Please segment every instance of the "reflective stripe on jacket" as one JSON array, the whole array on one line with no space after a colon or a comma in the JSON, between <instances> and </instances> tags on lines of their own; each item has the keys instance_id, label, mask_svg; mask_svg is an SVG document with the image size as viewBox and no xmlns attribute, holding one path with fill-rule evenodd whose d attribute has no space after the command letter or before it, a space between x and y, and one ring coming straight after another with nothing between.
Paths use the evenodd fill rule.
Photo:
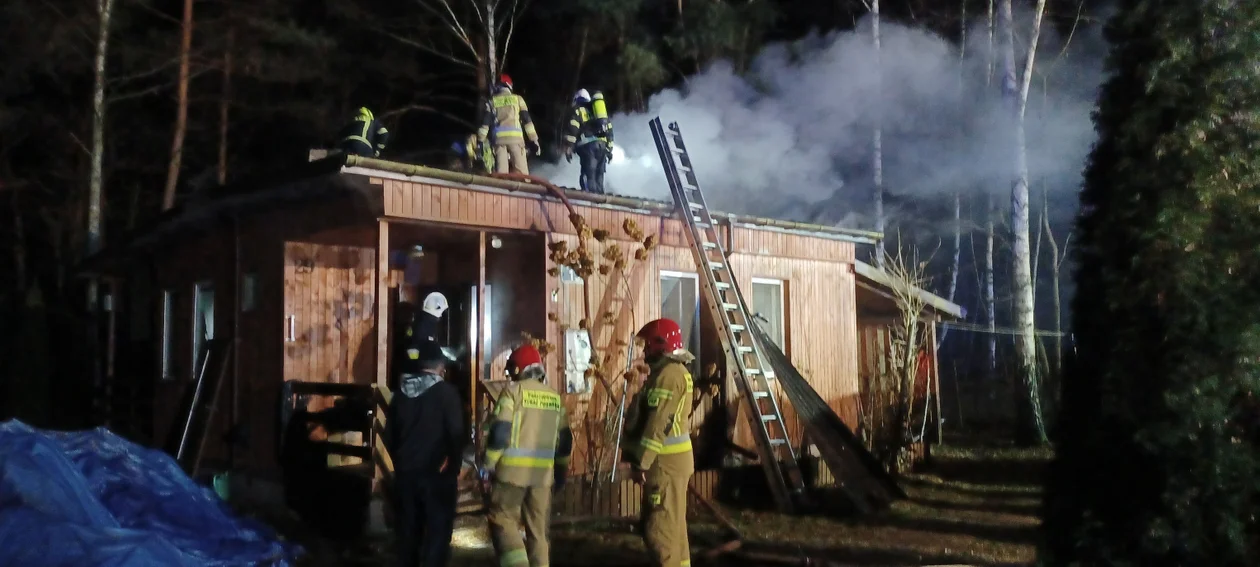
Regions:
<instances>
[{"instance_id":1,"label":"reflective stripe on jacket","mask_svg":"<svg viewBox=\"0 0 1260 567\"><path fill-rule=\"evenodd\" d=\"M653 366L651 374L643 387L636 426L629 431L639 431L636 439L631 439L628 448L633 462L642 470L648 470L658 455L671 455L691 452L692 448L690 436L690 416L693 380L685 365L674 360L663 359Z\"/></svg>"},{"instance_id":2,"label":"reflective stripe on jacket","mask_svg":"<svg viewBox=\"0 0 1260 567\"><path fill-rule=\"evenodd\" d=\"M550 387L537 380L521 380L508 385L499 396L487 436L486 467L495 474L496 481L521 486L548 486L553 482L555 469L567 470L571 450L572 436L562 398Z\"/></svg>"}]
</instances>

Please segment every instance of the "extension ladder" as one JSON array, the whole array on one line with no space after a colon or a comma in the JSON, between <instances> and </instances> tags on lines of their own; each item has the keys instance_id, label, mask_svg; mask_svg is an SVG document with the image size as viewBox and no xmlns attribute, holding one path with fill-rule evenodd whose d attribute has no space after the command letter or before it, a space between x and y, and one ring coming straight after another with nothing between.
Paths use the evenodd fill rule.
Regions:
<instances>
[{"instance_id":1,"label":"extension ladder","mask_svg":"<svg viewBox=\"0 0 1260 567\"><path fill-rule=\"evenodd\" d=\"M698 270L702 275L711 314L722 330L720 337L724 349L736 363L739 386L751 412L750 419L761 463L777 507L784 513L791 513L805 490L805 484L783 420L779 404L770 387L770 381L774 376L750 327L748 308L720 243L715 223L705 202L677 123L670 123L667 131L657 116L650 124L676 206L686 224Z\"/></svg>"}]
</instances>

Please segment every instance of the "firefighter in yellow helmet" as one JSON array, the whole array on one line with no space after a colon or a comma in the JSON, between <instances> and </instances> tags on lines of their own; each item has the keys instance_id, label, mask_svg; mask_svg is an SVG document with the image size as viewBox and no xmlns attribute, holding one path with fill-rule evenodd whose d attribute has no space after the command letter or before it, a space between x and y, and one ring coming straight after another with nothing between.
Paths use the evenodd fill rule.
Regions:
<instances>
[{"instance_id":1,"label":"firefighter in yellow helmet","mask_svg":"<svg viewBox=\"0 0 1260 567\"><path fill-rule=\"evenodd\" d=\"M389 131L379 121L375 119L373 114L367 107L361 107L353 120L342 129L340 141L338 147L343 153L366 157L379 157L381 152L385 149L389 136Z\"/></svg>"},{"instance_id":2,"label":"firefighter in yellow helmet","mask_svg":"<svg viewBox=\"0 0 1260 567\"><path fill-rule=\"evenodd\" d=\"M478 142L483 143L489 140L494 149L495 170L499 173L505 173L509 171L525 174L529 173L526 150L537 155L541 154L539 138L524 98L514 93L512 79L506 74L501 74L495 93L488 103L484 113L483 122L478 131Z\"/></svg>"},{"instance_id":3,"label":"firefighter in yellow helmet","mask_svg":"<svg viewBox=\"0 0 1260 567\"><path fill-rule=\"evenodd\" d=\"M688 484L694 468L689 426L693 386L692 378L686 366L695 358L684 347L681 329L677 323L669 319L657 319L645 325L636 335L644 341L644 359L651 369L638 400L634 422L627 425L626 458L631 464L635 481L644 485L641 509L642 533L655 565L666 567L690 567L690 560L686 516Z\"/></svg>"},{"instance_id":4,"label":"firefighter in yellow helmet","mask_svg":"<svg viewBox=\"0 0 1260 567\"><path fill-rule=\"evenodd\" d=\"M513 382L500 394L488 432L485 468L490 486L489 520L492 540L501 567L548 567L549 561L548 526L552 492L563 486L567 472L572 443L572 436L562 399L554 389L544 383L546 377L540 353L534 346L526 345L516 349L509 357L506 372ZM520 532L523 522L524 542Z\"/></svg>"},{"instance_id":5,"label":"firefighter in yellow helmet","mask_svg":"<svg viewBox=\"0 0 1260 567\"><path fill-rule=\"evenodd\" d=\"M574 95L572 112L564 133L565 158L571 163L574 152L578 155L581 166L579 181L582 190L599 194L605 194L603 181L606 164L611 161L613 142L612 125L608 117L603 94L597 90L592 96L586 89L581 89Z\"/></svg>"}]
</instances>

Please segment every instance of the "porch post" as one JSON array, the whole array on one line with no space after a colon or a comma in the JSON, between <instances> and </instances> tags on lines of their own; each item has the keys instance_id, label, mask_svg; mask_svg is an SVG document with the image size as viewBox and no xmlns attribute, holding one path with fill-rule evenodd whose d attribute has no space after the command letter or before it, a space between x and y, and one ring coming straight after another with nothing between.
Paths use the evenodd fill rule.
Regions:
<instances>
[{"instance_id":1,"label":"porch post","mask_svg":"<svg viewBox=\"0 0 1260 567\"><path fill-rule=\"evenodd\" d=\"M485 296L486 278L486 231L479 231L479 242L478 246L479 260L479 270L477 294L477 307L476 311L478 319L474 324L477 331L475 342L471 350L473 359L470 389L470 418L472 430L476 431L477 417L478 384L482 378L484 353L484 338L487 331L485 323L487 319L486 314Z\"/></svg>"},{"instance_id":2,"label":"porch post","mask_svg":"<svg viewBox=\"0 0 1260 567\"><path fill-rule=\"evenodd\" d=\"M381 387L386 386L389 373L389 340L390 328L389 305L389 223L382 218L378 223L377 271L377 310L376 314L377 330L377 385Z\"/></svg>"}]
</instances>

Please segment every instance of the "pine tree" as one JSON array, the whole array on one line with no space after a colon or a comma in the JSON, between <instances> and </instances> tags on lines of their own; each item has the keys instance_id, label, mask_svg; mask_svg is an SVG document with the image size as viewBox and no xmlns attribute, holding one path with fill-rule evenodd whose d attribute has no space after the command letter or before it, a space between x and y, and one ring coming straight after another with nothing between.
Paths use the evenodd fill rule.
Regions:
<instances>
[{"instance_id":1,"label":"pine tree","mask_svg":"<svg viewBox=\"0 0 1260 567\"><path fill-rule=\"evenodd\" d=\"M1062 429L1047 496L1047 544L1042 561L1048 565L1254 565L1260 548L1260 525L1255 512L1260 496L1260 432L1255 425L1260 406L1255 401L1260 384L1260 3L1243 0L1125 0L1108 28L1111 78L1103 87L1095 118L1099 139L1086 170L1079 229L1081 243L1073 324L1079 352L1064 378Z\"/></svg>"}]
</instances>

